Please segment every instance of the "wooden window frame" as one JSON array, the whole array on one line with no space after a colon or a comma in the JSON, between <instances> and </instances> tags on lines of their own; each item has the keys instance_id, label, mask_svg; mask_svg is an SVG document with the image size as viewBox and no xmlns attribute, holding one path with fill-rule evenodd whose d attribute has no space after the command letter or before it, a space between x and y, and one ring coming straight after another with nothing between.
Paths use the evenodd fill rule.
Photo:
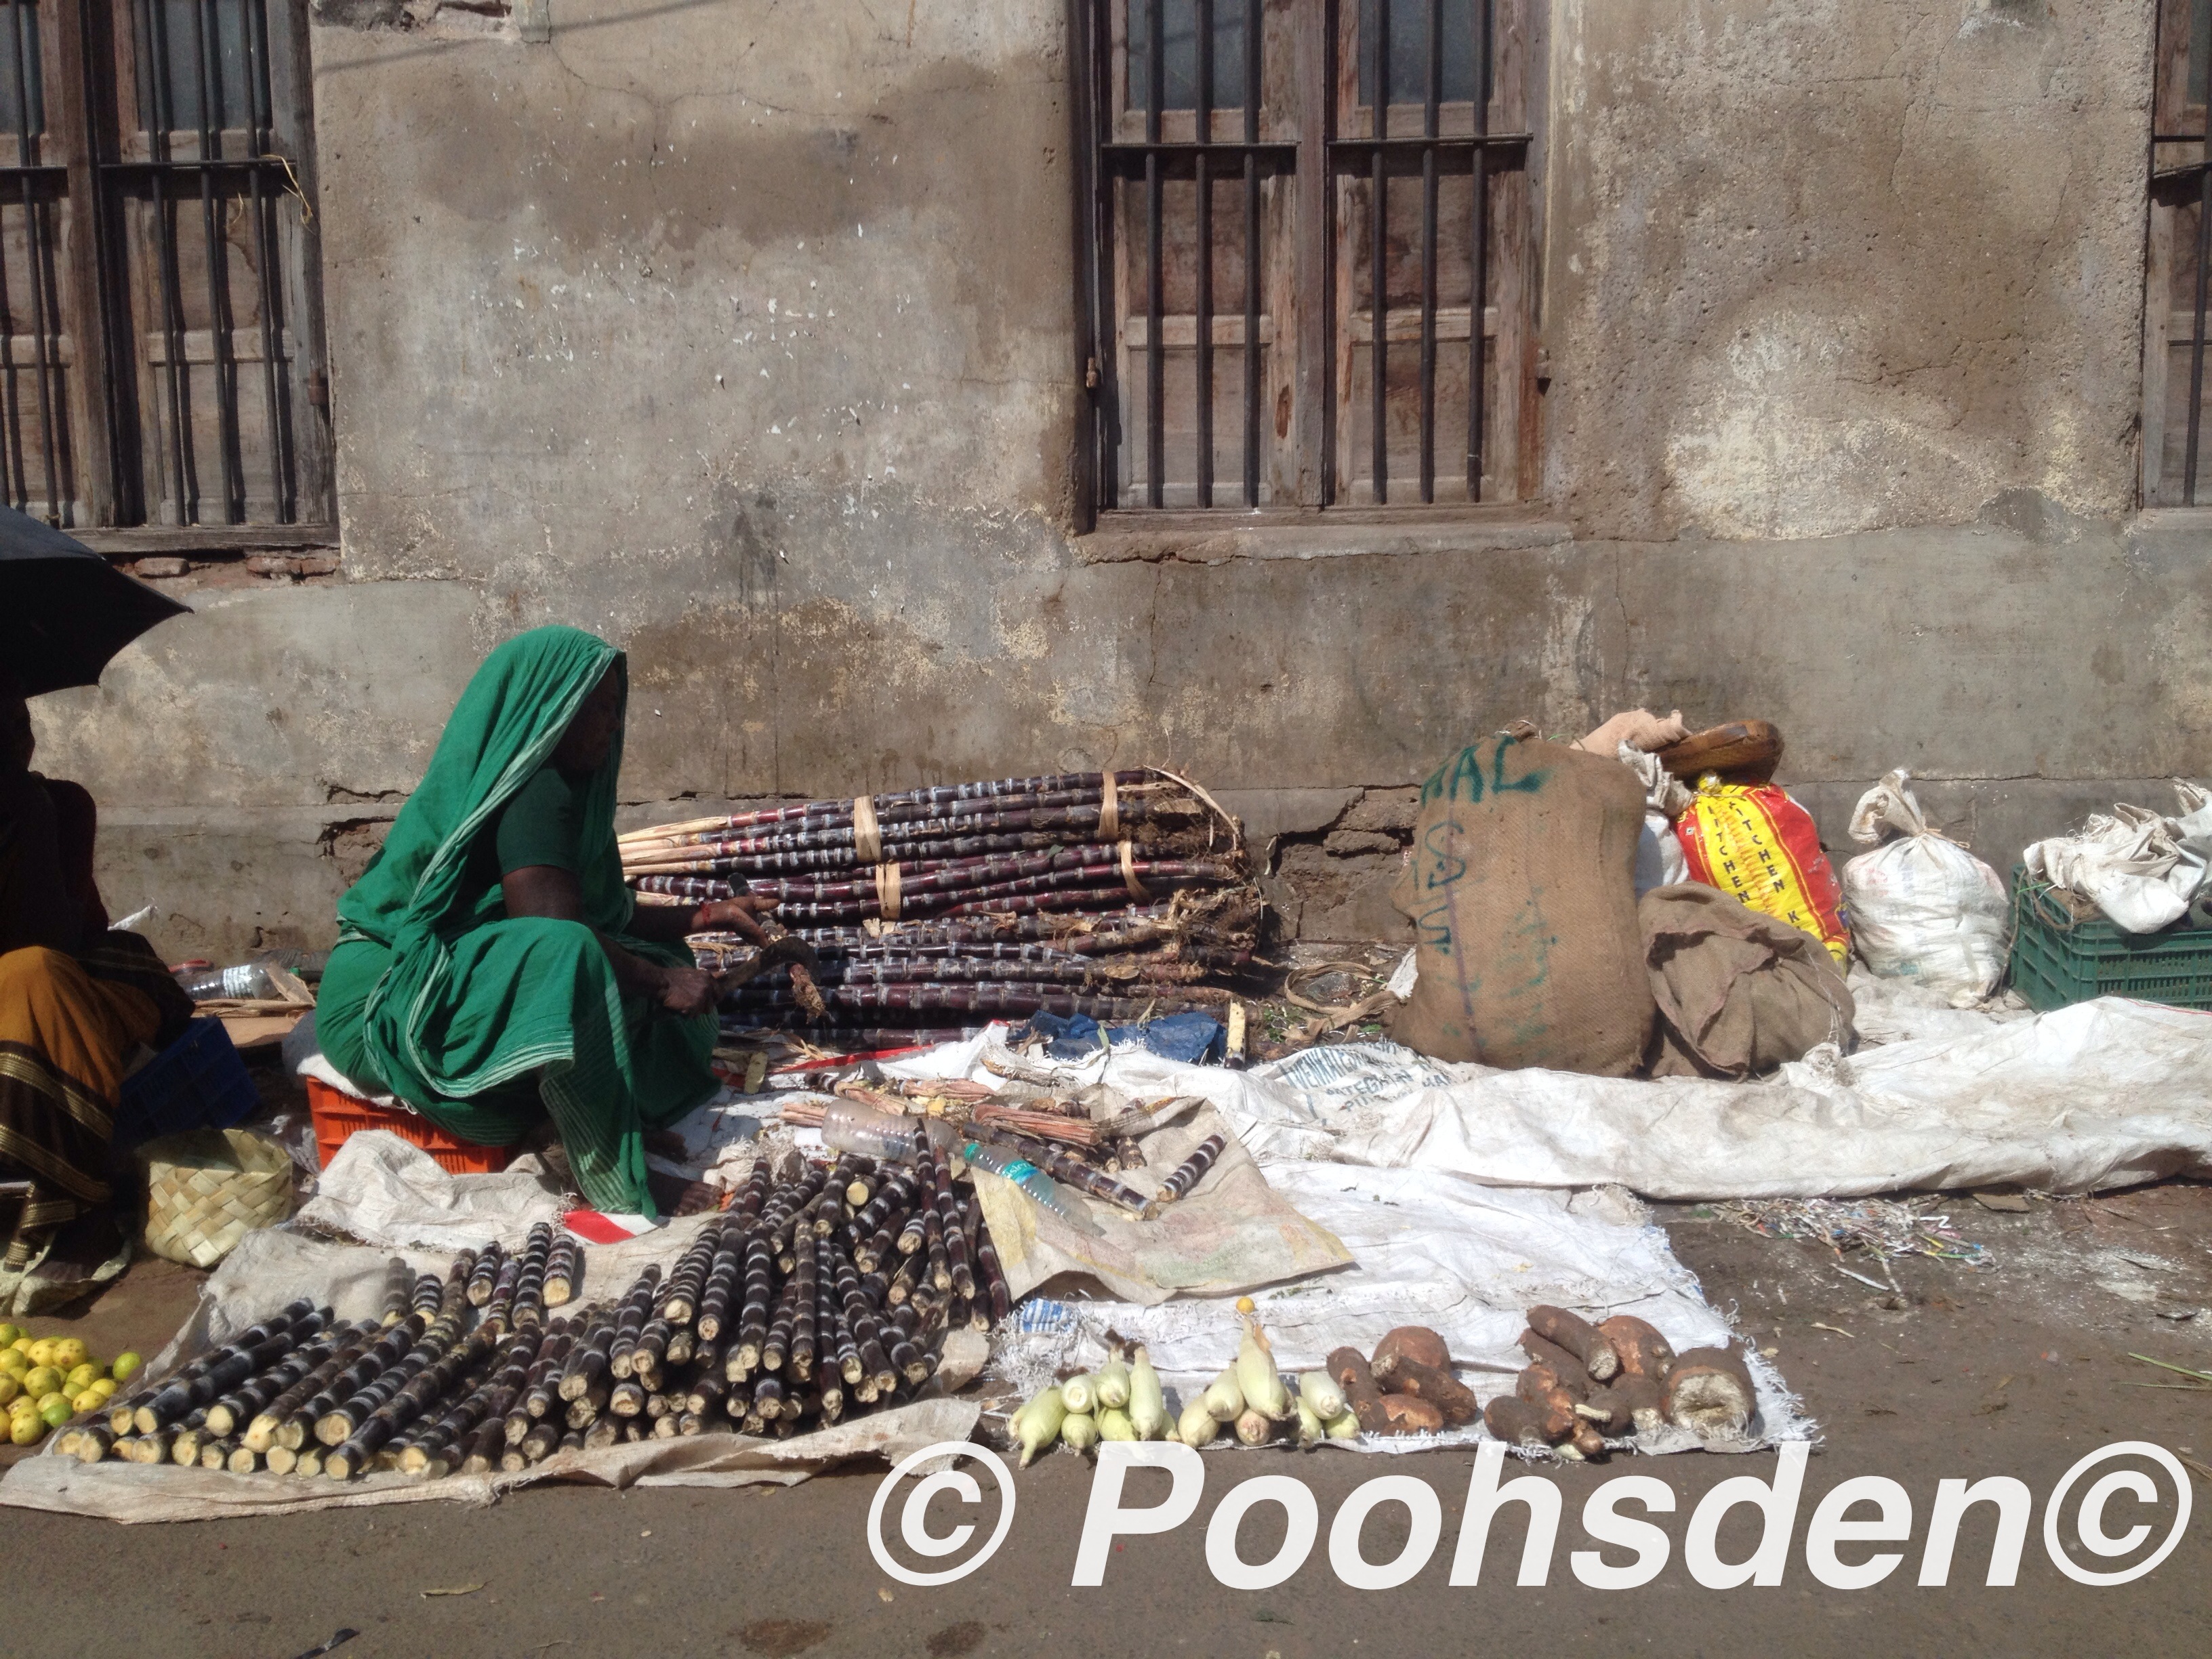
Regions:
<instances>
[{"instance_id":1,"label":"wooden window frame","mask_svg":"<svg viewBox=\"0 0 2212 1659\"><path fill-rule=\"evenodd\" d=\"M57 523L96 550L120 556L186 552L208 556L335 549L338 542L322 299L307 0L270 0L245 10L240 46L249 96L258 101L257 64L267 77L268 102L246 124L219 130L206 156L199 133L149 131L139 123L134 77L158 0L37 0L45 129L22 155L17 133L0 133L0 191L49 238L50 291L33 322L38 397L66 405L35 483L19 465L5 481L5 498ZM204 284L197 304L210 310L208 325L187 327L181 298L163 312L148 285L177 281L173 252L165 270L145 270L184 237L201 234L200 178L234 180L230 197L212 185L201 258L206 270L232 258L226 215L249 200L254 258L219 291ZM269 511L254 514L238 433L248 398L255 398L267 464ZM155 428L163 388L141 385L177 373L202 380L166 433ZM18 411L35 407L20 384L10 388L8 437L19 445L42 434ZM255 323L235 320L241 282L259 286ZM21 207L35 178L49 215L44 232ZM211 455L197 431L211 410L222 435ZM166 495L153 476L177 475L184 486ZM159 223L160 203L173 197L170 228ZM203 25L214 20L210 6L195 14Z\"/></svg>"},{"instance_id":2,"label":"wooden window frame","mask_svg":"<svg viewBox=\"0 0 2212 1659\"><path fill-rule=\"evenodd\" d=\"M1072 112L1076 134L1077 368L1084 390L1075 495L1079 532L1281 522L1412 520L1525 515L1541 483L1537 258L1546 0L1473 0L1474 16L1490 20L1487 101L1439 105L1442 124L1420 104L1391 103L1382 145L1373 143L1372 113L1361 106L1358 33L1363 0L1197 0L1199 109L1206 109L1212 36L1204 23L1225 11L1261 17L1263 107L1212 109L1203 143L1193 109L1131 109L1126 89L1127 0L1070 0ZM1195 314L1165 317L1150 225L1128 228L1139 199L1157 224L1161 178L1208 178L1235 184L1249 168L1280 183L1231 251L1264 267L1261 363L1238 349L1230 372L1245 376L1243 474L1216 465L1214 352L1242 345L1254 307L1250 292L1210 296L1212 260L1197 260ZM1354 293L1362 278L1358 197L1384 154L1391 176L1427 191L1420 240L1425 273L1419 304L1407 308L1393 283L1382 386L1397 394L1401 342L1419 359L1418 478L1393 468L1376 375L1355 408L1355 381L1374 349L1370 310ZM1466 499L1441 501L1458 457L1439 433L1434 387L1438 350L1464 346L1474 305L1440 306L1435 283L1436 156L1471 150L1486 159L1474 224L1487 258L1470 274L1484 297L1486 363L1470 446L1480 457L1478 488L1456 482ZM1175 349L1194 349L1188 500L1170 501L1163 456L1164 356ZM1279 437L1255 465L1255 420L1275 422ZM1206 229L1212 194L1200 191L1194 238ZM1384 0L1385 9L1424 14L1431 0ZM1266 475L1265 504L1255 506L1254 471ZM1197 342L1199 317L1209 317L1210 352ZM1162 318L1162 351L1149 349L1155 317ZM1126 441L1125 428L1142 429L1141 452ZM1375 453L1362 477L1353 451ZM1132 273L1139 245L1150 271ZM1260 260L1248 239L1260 220Z\"/></svg>"},{"instance_id":3,"label":"wooden window frame","mask_svg":"<svg viewBox=\"0 0 2212 1659\"><path fill-rule=\"evenodd\" d=\"M2188 97L2188 54L2195 0L2159 0L2154 74L2143 324L2142 444L2139 493L2143 507L2194 507L2212 490L2212 431L2203 421L2203 393L2212 378L2212 360L2207 359L2205 260L2200 257L2212 219L2203 208L2212 198L2212 173L2206 167L2208 125L2212 112ZM2189 291L2177 295L2178 281Z\"/></svg>"}]
</instances>

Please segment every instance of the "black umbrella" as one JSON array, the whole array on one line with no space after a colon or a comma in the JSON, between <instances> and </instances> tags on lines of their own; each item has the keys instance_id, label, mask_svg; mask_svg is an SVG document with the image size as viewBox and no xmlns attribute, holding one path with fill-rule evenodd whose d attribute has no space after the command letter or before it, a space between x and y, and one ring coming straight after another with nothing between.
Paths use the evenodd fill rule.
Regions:
<instances>
[{"instance_id":1,"label":"black umbrella","mask_svg":"<svg viewBox=\"0 0 2212 1659\"><path fill-rule=\"evenodd\" d=\"M21 683L26 696L97 683L108 661L125 646L159 623L191 609L114 568L106 559L63 532L7 506L0 506L0 660Z\"/></svg>"}]
</instances>

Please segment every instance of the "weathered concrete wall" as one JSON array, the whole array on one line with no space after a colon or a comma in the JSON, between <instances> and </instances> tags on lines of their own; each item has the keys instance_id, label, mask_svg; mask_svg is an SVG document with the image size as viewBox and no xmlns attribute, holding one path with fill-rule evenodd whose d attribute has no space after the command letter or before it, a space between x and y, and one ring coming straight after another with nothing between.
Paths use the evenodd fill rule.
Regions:
<instances>
[{"instance_id":1,"label":"weathered concrete wall","mask_svg":"<svg viewBox=\"0 0 2212 1659\"><path fill-rule=\"evenodd\" d=\"M167 950L328 940L331 907L410 787L473 662L501 636L546 619L595 628L629 648L635 690L624 789L635 819L692 803L905 787L922 781L1154 761L1205 778L1278 850L1279 900L1313 937L1382 934L1412 783L1449 749L1516 715L1571 732L1632 702L1782 723L1790 763L1833 838L1863 782L1905 763L1994 861L2118 794L2164 804L2151 779L2212 772L2208 539L2186 522L2128 526L2149 0L2105 6L1903 0L1796 6L1739 0L1557 0L1548 224L1549 505L1511 521L1160 538L1068 534L1075 403L1063 21L1057 0L911 9L730 0L678 9L555 0L550 45L325 26L314 32L328 303L345 550L334 584L217 591L124 658L101 690L41 701L48 763L92 784L108 811L105 879L118 910L159 901Z\"/></svg>"},{"instance_id":2,"label":"weathered concrete wall","mask_svg":"<svg viewBox=\"0 0 2212 1659\"><path fill-rule=\"evenodd\" d=\"M1611 536L1798 537L1966 520L2007 489L2035 489L2075 513L2118 518L2133 507L2153 6L2148 0L1555 0L1547 337L1553 365L1547 477L1553 501L1586 533Z\"/></svg>"}]
</instances>

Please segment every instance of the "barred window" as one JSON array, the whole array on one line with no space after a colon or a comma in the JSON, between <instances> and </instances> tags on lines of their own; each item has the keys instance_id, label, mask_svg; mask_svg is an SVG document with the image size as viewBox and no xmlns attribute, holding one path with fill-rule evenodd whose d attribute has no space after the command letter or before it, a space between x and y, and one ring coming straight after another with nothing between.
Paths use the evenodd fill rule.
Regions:
<instances>
[{"instance_id":1,"label":"barred window","mask_svg":"<svg viewBox=\"0 0 2212 1659\"><path fill-rule=\"evenodd\" d=\"M0 496L33 515L76 531L129 530L120 543L148 550L334 543L327 386L323 356L304 0L0 0L8 27L1 62L0 249Z\"/></svg>"},{"instance_id":2,"label":"barred window","mask_svg":"<svg viewBox=\"0 0 2212 1659\"><path fill-rule=\"evenodd\" d=\"M1085 0L1075 55L1085 162L1080 356L1091 393L1090 502L1096 510L1387 507L1523 501L1535 493L1537 389L1530 94L1534 0Z\"/></svg>"}]
</instances>

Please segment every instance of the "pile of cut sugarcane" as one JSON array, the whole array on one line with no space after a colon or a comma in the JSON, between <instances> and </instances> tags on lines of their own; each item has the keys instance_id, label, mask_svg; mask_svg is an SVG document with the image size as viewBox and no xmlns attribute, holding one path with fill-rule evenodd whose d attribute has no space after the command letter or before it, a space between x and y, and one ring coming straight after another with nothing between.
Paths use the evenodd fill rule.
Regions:
<instances>
[{"instance_id":1,"label":"pile of cut sugarcane","mask_svg":"<svg viewBox=\"0 0 2212 1659\"><path fill-rule=\"evenodd\" d=\"M1009 779L776 808L642 830L621 839L624 874L645 901L701 902L744 895L776 900L778 921L820 954L809 986L749 971L757 948L732 934L694 939L702 964L726 975L725 1022L737 1028L871 1028L907 1033L934 1015L1022 1018L1040 1012L1116 1020L1224 1004L1231 981L1250 963L1262 911L1235 823L1194 787L1150 769ZM816 986L829 1012L818 1018L810 1004Z\"/></svg>"},{"instance_id":2,"label":"pile of cut sugarcane","mask_svg":"<svg viewBox=\"0 0 2212 1659\"><path fill-rule=\"evenodd\" d=\"M734 1207L706 1226L669 1272L648 1265L615 1301L554 1316L579 1285L583 1256L572 1238L541 1223L520 1254L463 1251L443 1277L390 1264L382 1318L349 1324L303 1299L152 1386L70 1424L56 1449L88 1463L111 1459L345 1480L386 1469L419 1478L526 1469L559 1453L715 1431L784 1437L910 1400L931 1382L947 1330L989 1328L1011 1312L1007 1287L973 1193L955 1188L944 1156L923 1146L915 1169L883 1168L860 1157L809 1166L795 1152L757 1161Z\"/></svg>"}]
</instances>

